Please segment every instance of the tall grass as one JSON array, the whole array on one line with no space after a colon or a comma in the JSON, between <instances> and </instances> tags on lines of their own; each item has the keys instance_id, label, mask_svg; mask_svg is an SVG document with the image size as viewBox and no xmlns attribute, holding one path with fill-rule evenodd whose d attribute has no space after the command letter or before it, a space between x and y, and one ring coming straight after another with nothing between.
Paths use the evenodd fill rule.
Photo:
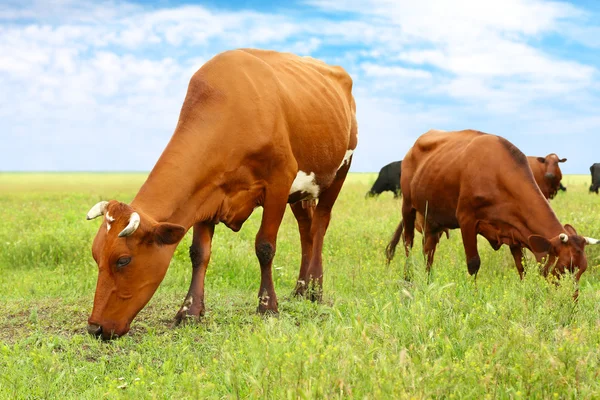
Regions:
<instances>
[{"instance_id":1,"label":"tall grass","mask_svg":"<svg viewBox=\"0 0 600 400\"><path fill-rule=\"evenodd\" d=\"M281 305L279 318L264 318L255 314L260 273L252 243L260 221L259 208L237 235L219 224L216 230L206 286L207 315L200 323L170 330L170 323L187 290L191 271L187 253L189 233L176 251L167 276L151 302L136 318L130 335L106 344L85 334L86 321L92 305L97 269L89 250L99 222L85 220L86 211L101 198L130 201L144 179L144 174L0 174L0 398L9 398L297 398L600 398L600 247L586 249L590 266L581 279L579 302L572 302L573 281L568 277L557 287L539 276L535 263L528 257L526 278L521 282L507 248L494 252L484 239L479 242L482 265L476 281L468 275L459 231L452 231L449 240L441 239L430 277L426 276L419 238L408 260L400 250L392 263L386 267L384 249L399 220L401 203L388 192L375 199L362 198L375 178L375 174L351 174L334 209L324 248L325 287L324 302L315 304L290 297L300 265L299 235L291 212L287 212L279 233L274 278ZM582 235L600 237L599 196L588 194L589 176L566 176L567 191L551 202L561 222L574 225ZM402 279L407 265L413 273L410 283Z\"/></svg>"}]
</instances>

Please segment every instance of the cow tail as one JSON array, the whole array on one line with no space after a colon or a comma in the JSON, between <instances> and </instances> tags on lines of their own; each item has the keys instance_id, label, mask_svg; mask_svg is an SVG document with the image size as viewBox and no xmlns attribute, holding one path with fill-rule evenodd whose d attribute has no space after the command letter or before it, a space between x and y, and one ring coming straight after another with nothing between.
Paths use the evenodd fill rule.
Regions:
<instances>
[{"instance_id":1,"label":"cow tail","mask_svg":"<svg viewBox=\"0 0 600 400\"><path fill-rule=\"evenodd\" d=\"M391 240L386 247L386 262L389 266L390 261L393 259L398 242L399 243L401 235L402 235L404 224L402 219L395 231L393 236Z\"/></svg>"}]
</instances>

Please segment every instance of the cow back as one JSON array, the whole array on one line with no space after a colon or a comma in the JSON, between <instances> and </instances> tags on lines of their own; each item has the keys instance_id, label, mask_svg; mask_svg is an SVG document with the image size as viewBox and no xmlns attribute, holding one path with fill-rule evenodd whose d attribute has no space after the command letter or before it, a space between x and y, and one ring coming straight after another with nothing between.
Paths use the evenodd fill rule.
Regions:
<instances>
[{"instance_id":1,"label":"cow back","mask_svg":"<svg viewBox=\"0 0 600 400\"><path fill-rule=\"evenodd\" d=\"M541 195L539 189L535 183L526 158L516 147L503 138L473 130L455 132L429 131L419 138L403 160L402 168L401 185L405 201L409 200L417 211L426 215L428 220L441 227L458 228L457 214L461 208L468 209L481 209L507 198L526 200Z\"/></svg>"},{"instance_id":2,"label":"cow back","mask_svg":"<svg viewBox=\"0 0 600 400\"><path fill-rule=\"evenodd\" d=\"M237 147L247 153L252 140L257 153L269 153L271 158L279 154L288 158L287 150L291 150L300 170L313 172L317 175L335 174L346 150L356 148L357 136L355 118L355 105L352 95L352 79L341 67L331 66L310 57L300 57L293 54L251 49L240 49L220 54L204 65L198 73L199 77L208 82L218 93L223 93L227 107L222 107L229 112L219 119L229 118L236 123L226 133L227 138L245 143Z\"/></svg>"}]
</instances>

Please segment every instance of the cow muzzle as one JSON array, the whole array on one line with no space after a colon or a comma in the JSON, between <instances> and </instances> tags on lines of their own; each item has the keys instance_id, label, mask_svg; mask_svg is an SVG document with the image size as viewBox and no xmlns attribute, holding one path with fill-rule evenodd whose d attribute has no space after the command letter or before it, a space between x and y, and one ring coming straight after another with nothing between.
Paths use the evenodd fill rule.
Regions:
<instances>
[{"instance_id":1,"label":"cow muzzle","mask_svg":"<svg viewBox=\"0 0 600 400\"><path fill-rule=\"evenodd\" d=\"M87 329L88 333L93 336L98 337L102 334L102 328L100 325L92 324L88 324Z\"/></svg>"},{"instance_id":2,"label":"cow muzzle","mask_svg":"<svg viewBox=\"0 0 600 400\"><path fill-rule=\"evenodd\" d=\"M551 173L547 173L544 175L546 179L551 180L555 179L555 174Z\"/></svg>"},{"instance_id":3,"label":"cow muzzle","mask_svg":"<svg viewBox=\"0 0 600 400\"><path fill-rule=\"evenodd\" d=\"M126 334L129 330L129 325L128 325L122 329L118 330L114 328L110 328L106 326L97 325L92 323L88 323L87 330L89 334L97 338L100 338L105 341L112 340L116 339Z\"/></svg>"}]
</instances>

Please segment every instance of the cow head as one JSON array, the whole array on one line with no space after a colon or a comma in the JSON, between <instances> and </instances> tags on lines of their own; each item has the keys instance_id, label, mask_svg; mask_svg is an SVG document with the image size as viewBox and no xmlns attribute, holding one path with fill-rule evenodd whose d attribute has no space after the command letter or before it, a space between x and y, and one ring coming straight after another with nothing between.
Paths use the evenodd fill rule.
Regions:
<instances>
[{"instance_id":1,"label":"cow head","mask_svg":"<svg viewBox=\"0 0 600 400\"><path fill-rule=\"evenodd\" d=\"M544 178L551 183L558 183L562 178L562 174L559 165L559 163L567 162L567 158L559 159L555 153L551 153L544 157L537 157L537 159L540 163L544 164L545 170L544 174Z\"/></svg>"},{"instance_id":2,"label":"cow head","mask_svg":"<svg viewBox=\"0 0 600 400\"><path fill-rule=\"evenodd\" d=\"M539 235L533 235L529 236L529 242L531 250L536 254L538 261L547 256L546 262L543 269L544 276L551 273L558 278L567 271L575 274L575 279L577 282L587 267L587 259L584 250L585 246L589 244L600 244L599 240L578 235L576 231L570 224L564 226L566 233L562 233L551 239L547 239Z\"/></svg>"},{"instance_id":3,"label":"cow head","mask_svg":"<svg viewBox=\"0 0 600 400\"><path fill-rule=\"evenodd\" d=\"M98 231L93 243L92 254L99 268L99 272L92 314L88 320L88 333L107 339L121 336L129 331L130 324L137 314L147 303L153 295L164 277L177 244L185 236L186 229L182 226L169 223L158 223L139 210L135 210L130 206L113 200L109 202L104 201L97 204L87 213L87 220L103 216L103 222Z\"/></svg>"}]
</instances>

